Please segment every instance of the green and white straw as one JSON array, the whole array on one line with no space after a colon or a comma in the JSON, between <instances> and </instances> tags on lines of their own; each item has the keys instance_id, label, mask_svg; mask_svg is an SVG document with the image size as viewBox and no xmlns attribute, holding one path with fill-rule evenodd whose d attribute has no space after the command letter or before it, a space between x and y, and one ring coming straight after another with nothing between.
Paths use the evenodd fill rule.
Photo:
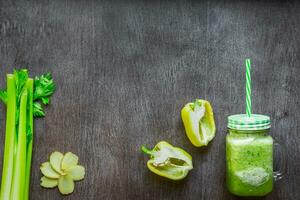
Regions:
<instances>
[{"instance_id":1,"label":"green and white straw","mask_svg":"<svg viewBox=\"0 0 300 200\"><path fill-rule=\"evenodd\" d=\"M251 99L252 98L251 95L251 63L250 59L246 59L245 61L246 69L246 113L248 117L251 117L252 110Z\"/></svg>"}]
</instances>

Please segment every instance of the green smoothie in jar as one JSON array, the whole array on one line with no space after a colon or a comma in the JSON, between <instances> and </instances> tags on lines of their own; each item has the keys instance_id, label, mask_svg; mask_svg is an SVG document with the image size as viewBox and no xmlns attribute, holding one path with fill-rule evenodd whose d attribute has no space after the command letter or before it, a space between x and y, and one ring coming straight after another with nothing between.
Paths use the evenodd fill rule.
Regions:
<instances>
[{"instance_id":1,"label":"green smoothie in jar","mask_svg":"<svg viewBox=\"0 0 300 200\"><path fill-rule=\"evenodd\" d=\"M228 134L226 137L226 182L228 190L232 193L239 196L263 196L271 192L273 188L273 141L272 137L268 135L270 127L270 118L264 115L252 114L250 117L245 114L240 114L238 115L232 115L228 117Z\"/></svg>"}]
</instances>

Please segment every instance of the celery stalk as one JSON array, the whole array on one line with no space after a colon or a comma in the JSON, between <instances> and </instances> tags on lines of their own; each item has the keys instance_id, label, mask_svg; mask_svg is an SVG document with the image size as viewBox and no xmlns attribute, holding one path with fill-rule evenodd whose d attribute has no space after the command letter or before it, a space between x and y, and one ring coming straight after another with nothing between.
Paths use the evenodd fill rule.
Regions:
<instances>
[{"instance_id":1,"label":"celery stalk","mask_svg":"<svg viewBox=\"0 0 300 200\"><path fill-rule=\"evenodd\" d=\"M7 105L6 131L5 140L4 154L3 167L2 177L1 188L0 200L6 200L10 199L10 194L12 182L13 169L14 161L14 156L15 134L16 128L15 124L16 120L15 121L16 105L16 93L15 80L13 75L8 73L7 78L7 94L8 98Z\"/></svg>"},{"instance_id":2,"label":"celery stalk","mask_svg":"<svg viewBox=\"0 0 300 200\"><path fill-rule=\"evenodd\" d=\"M13 175L13 179L11 191L11 199L14 200L23 200L24 190L25 178L24 180L25 175L26 165L26 131L27 105L28 93L26 88L22 93L20 103L20 104L19 127L17 137L17 148L15 158L15 162Z\"/></svg>"},{"instance_id":3,"label":"celery stalk","mask_svg":"<svg viewBox=\"0 0 300 200\"><path fill-rule=\"evenodd\" d=\"M42 107L49 104L51 96L55 90L55 85L50 73L45 74L35 78L34 80L28 77L28 72L25 68L20 70L14 70L14 74L7 74L7 89L0 89L0 101L7 105L6 133L5 140L4 154L2 178L0 197L0 200L28 200L29 196L30 174L32 154L33 136L33 117L44 117L45 113Z\"/></svg>"},{"instance_id":4,"label":"celery stalk","mask_svg":"<svg viewBox=\"0 0 300 200\"><path fill-rule=\"evenodd\" d=\"M24 200L28 200L29 198L30 177L31 165L32 154L33 138L33 86L34 82L33 79L29 78L27 82L28 95L28 99L27 122L27 126L29 130L28 129L27 136L27 143L26 162L26 171L25 176L24 195Z\"/></svg>"}]
</instances>

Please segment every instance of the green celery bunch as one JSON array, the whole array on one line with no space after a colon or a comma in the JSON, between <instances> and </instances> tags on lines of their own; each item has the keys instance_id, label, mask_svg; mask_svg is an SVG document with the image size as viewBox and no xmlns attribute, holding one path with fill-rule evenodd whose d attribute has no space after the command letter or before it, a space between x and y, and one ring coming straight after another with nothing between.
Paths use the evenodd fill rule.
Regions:
<instances>
[{"instance_id":1,"label":"green celery bunch","mask_svg":"<svg viewBox=\"0 0 300 200\"><path fill-rule=\"evenodd\" d=\"M5 103L7 108L6 121L6 128L4 152L2 177L0 197L0 200L29 200L29 189L33 139L33 117L44 117L45 113L43 109L43 105L48 105L51 97L55 90L55 86L51 74L46 74L34 79L30 78L26 69L22 69L20 70L14 70L14 74L7 74L7 90L0 90L0 100Z\"/></svg>"}]
</instances>

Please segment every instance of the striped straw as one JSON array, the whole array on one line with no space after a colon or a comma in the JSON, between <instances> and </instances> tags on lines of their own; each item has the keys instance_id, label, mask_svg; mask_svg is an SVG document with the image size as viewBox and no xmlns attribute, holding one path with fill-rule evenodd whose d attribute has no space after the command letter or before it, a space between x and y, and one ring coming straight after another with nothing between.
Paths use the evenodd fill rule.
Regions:
<instances>
[{"instance_id":1,"label":"striped straw","mask_svg":"<svg viewBox=\"0 0 300 200\"><path fill-rule=\"evenodd\" d=\"M246 59L245 61L246 69L246 113L248 117L251 117L252 110L251 99L251 63L250 59Z\"/></svg>"}]
</instances>

